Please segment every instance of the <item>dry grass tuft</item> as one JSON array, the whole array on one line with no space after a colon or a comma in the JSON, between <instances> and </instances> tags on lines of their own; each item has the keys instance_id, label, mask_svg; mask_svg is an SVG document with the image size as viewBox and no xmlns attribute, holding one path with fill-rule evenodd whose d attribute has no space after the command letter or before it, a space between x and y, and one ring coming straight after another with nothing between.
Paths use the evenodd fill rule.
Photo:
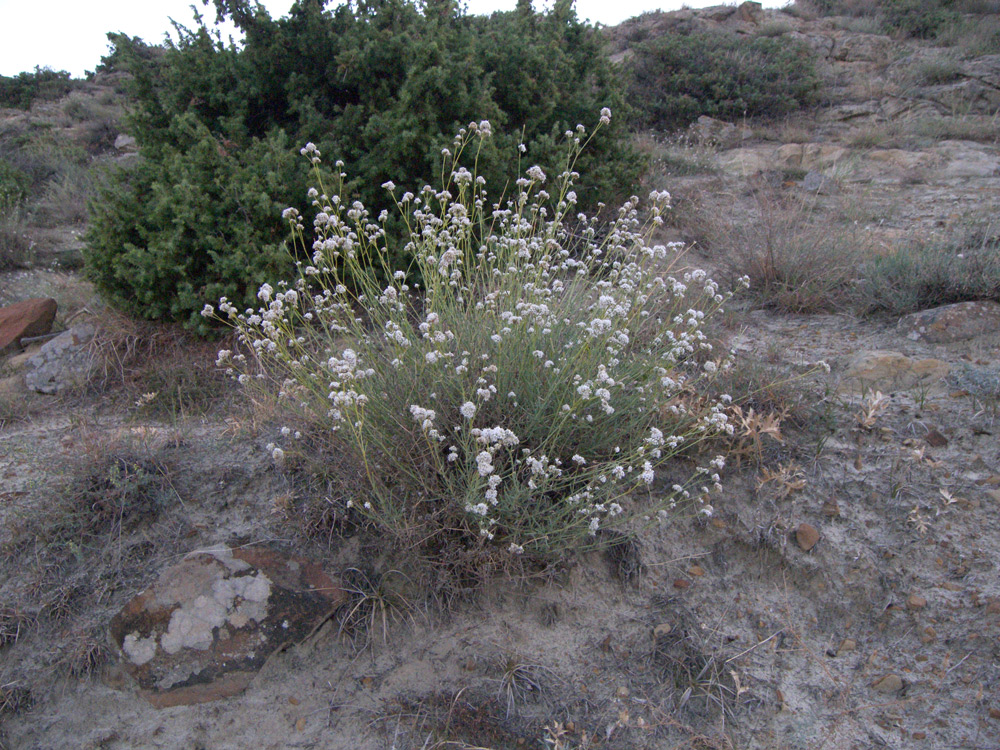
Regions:
<instances>
[{"instance_id":1,"label":"dry grass tuft","mask_svg":"<svg viewBox=\"0 0 1000 750\"><path fill-rule=\"evenodd\" d=\"M412 587L412 580L399 570L391 570L378 574L351 567L345 570L341 577L341 587L349 596L348 602L341 607L337 614L339 625L338 633L347 635L356 649L360 650L374 645L376 634L380 631L383 645L387 645L390 628L395 625L414 623L419 610L403 591Z\"/></svg>"},{"instance_id":2,"label":"dry grass tuft","mask_svg":"<svg viewBox=\"0 0 1000 750\"><path fill-rule=\"evenodd\" d=\"M831 221L819 214L809 202L792 197L787 199L770 192L759 191L755 194L756 204L750 216L741 221L716 220L710 229L710 240L714 256L720 259L734 284L736 279L745 275L750 279L749 293L760 307L791 313L816 313L840 310L848 306L852 284L856 277L858 265L867 254L867 246L856 227L831 227Z\"/></svg>"}]
</instances>

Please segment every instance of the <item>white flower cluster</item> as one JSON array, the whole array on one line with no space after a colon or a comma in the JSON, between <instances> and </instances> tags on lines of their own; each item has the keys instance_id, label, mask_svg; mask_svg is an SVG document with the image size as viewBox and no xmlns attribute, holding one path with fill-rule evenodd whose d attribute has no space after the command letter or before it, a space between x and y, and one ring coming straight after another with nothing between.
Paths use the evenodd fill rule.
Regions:
<instances>
[{"instance_id":1,"label":"white flower cluster","mask_svg":"<svg viewBox=\"0 0 1000 750\"><path fill-rule=\"evenodd\" d=\"M658 468L678 452L720 433L733 433L724 402L692 397L695 387L727 366L726 358L714 354L702 327L727 297L703 271L687 271L677 277L666 274L681 247L647 243L672 198L666 191L652 191L647 214L633 195L607 224L578 212L573 170L550 176L538 165L529 167L502 204L489 201L482 178L459 162L467 148L492 134L489 122L470 123L443 152L445 185L401 193L392 180L384 183L410 231L403 253L413 258L412 273L389 267L384 215L373 221L363 205L312 189L314 239L308 244L302 235L303 217L292 208L284 215L303 246L298 281L260 285L258 309L241 311L223 298L216 308L240 331L239 353L220 351L218 363L246 382L277 372L286 400L304 412L326 414L339 438L350 442L359 454L378 449L380 466L402 466L382 503L361 503L354 507L375 517L388 502L453 502L469 527L517 555L533 550L537 540L571 539L639 518L662 519L677 505L698 503L701 514L713 512L705 497L719 488L719 456L690 480L656 498ZM581 126L566 134L571 148L581 148L587 131ZM320 151L308 143L302 154L319 165ZM611 112L604 108L599 124L609 125ZM371 275L365 263L384 264Z\"/></svg>"}]
</instances>

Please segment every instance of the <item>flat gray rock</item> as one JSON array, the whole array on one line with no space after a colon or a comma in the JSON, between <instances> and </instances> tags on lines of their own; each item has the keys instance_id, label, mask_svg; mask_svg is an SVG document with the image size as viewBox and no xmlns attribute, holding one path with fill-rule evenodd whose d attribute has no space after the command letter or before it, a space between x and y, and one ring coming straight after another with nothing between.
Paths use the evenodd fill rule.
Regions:
<instances>
[{"instance_id":1,"label":"flat gray rock","mask_svg":"<svg viewBox=\"0 0 1000 750\"><path fill-rule=\"evenodd\" d=\"M28 369L25 375L25 382L28 388L41 393L54 394L66 388L86 382L94 364L94 354L90 345L96 333L96 327L91 323L83 323L65 331L55 338L45 343L36 355L28 359Z\"/></svg>"}]
</instances>

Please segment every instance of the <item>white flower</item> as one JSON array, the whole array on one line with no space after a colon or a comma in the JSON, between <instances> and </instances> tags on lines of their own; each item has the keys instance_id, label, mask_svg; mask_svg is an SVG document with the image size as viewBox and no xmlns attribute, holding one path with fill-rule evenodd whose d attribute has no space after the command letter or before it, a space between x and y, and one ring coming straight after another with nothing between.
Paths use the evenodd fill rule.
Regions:
<instances>
[{"instance_id":1,"label":"white flower","mask_svg":"<svg viewBox=\"0 0 1000 750\"><path fill-rule=\"evenodd\" d=\"M611 115L611 111L608 107L601 108L600 117L600 124L605 125L610 124Z\"/></svg>"},{"instance_id":2,"label":"white flower","mask_svg":"<svg viewBox=\"0 0 1000 750\"><path fill-rule=\"evenodd\" d=\"M655 478L655 475L652 467L649 461L645 461L643 467L643 471L641 475L641 479L648 485L652 484Z\"/></svg>"},{"instance_id":3,"label":"white flower","mask_svg":"<svg viewBox=\"0 0 1000 750\"><path fill-rule=\"evenodd\" d=\"M460 414L467 419L471 420L474 416L476 412L476 407L474 403L470 401L463 404L460 408Z\"/></svg>"},{"instance_id":4,"label":"white flower","mask_svg":"<svg viewBox=\"0 0 1000 750\"><path fill-rule=\"evenodd\" d=\"M544 183L546 180L546 176L543 170L537 164L527 170L528 177L535 181Z\"/></svg>"},{"instance_id":5,"label":"white flower","mask_svg":"<svg viewBox=\"0 0 1000 750\"><path fill-rule=\"evenodd\" d=\"M476 457L477 466L480 476L486 477L494 471L494 468L492 464L492 455L486 451L481 451Z\"/></svg>"}]
</instances>

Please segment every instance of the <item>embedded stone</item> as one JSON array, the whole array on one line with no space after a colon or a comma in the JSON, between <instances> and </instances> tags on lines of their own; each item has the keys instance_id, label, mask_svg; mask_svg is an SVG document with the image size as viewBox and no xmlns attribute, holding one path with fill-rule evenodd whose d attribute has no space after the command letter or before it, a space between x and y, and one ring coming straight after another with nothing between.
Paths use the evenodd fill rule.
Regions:
<instances>
[{"instance_id":1,"label":"embedded stone","mask_svg":"<svg viewBox=\"0 0 1000 750\"><path fill-rule=\"evenodd\" d=\"M272 654L307 638L330 616L346 595L315 563L286 556L269 548L223 548L194 552L161 573L155 583L130 601L110 622L110 637L119 649L124 670L135 680L139 695L158 708L207 702L233 696L243 691Z\"/></svg>"},{"instance_id":2,"label":"embedded stone","mask_svg":"<svg viewBox=\"0 0 1000 750\"><path fill-rule=\"evenodd\" d=\"M898 674L891 673L884 676L871 685L872 689L879 692L886 693L893 693L901 691L905 687L902 679Z\"/></svg>"},{"instance_id":3,"label":"embedded stone","mask_svg":"<svg viewBox=\"0 0 1000 750\"><path fill-rule=\"evenodd\" d=\"M811 525L806 523L800 523L796 529L795 535L797 543L802 550L808 552L818 543L820 536L819 531Z\"/></svg>"},{"instance_id":4,"label":"embedded stone","mask_svg":"<svg viewBox=\"0 0 1000 750\"><path fill-rule=\"evenodd\" d=\"M0 353L21 349L21 339L44 335L50 332L57 310L57 301L50 298L35 298L21 301L0 309Z\"/></svg>"},{"instance_id":5,"label":"embedded stone","mask_svg":"<svg viewBox=\"0 0 1000 750\"><path fill-rule=\"evenodd\" d=\"M1000 330L1000 303L989 301L975 301L955 303L907 315L899 320L897 329L909 339L937 343L947 343L969 339L987 333L993 333Z\"/></svg>"},{"instance_id":6,"label":"embedded stone","mask_svg":"<svg viewBox=\"0 0 1000 750\"><path fill-rule=\"evenodd\" d=\"M880 350L866 350L853 355L846 361L843 373L844 387L850 389L856 387L863 391L877 385L891 389L935 386L949 374L951 367L945 362L934 358L918 359L910 358L899 352Z\"/></svg>"},{"instance_id":7,"label":"embedded stone","mask_svg":"<svg viewBox=\"0 0 1000 750\"><path fill-rule=\"evenodd\" d=\"M724 149L731 148L737 145L743 140L750 137L752 133L749 128L739 127L731 123L716 119L703 114L688 130L689 138L698 143L715 145Z\"/></svg>"}]
</instances>

